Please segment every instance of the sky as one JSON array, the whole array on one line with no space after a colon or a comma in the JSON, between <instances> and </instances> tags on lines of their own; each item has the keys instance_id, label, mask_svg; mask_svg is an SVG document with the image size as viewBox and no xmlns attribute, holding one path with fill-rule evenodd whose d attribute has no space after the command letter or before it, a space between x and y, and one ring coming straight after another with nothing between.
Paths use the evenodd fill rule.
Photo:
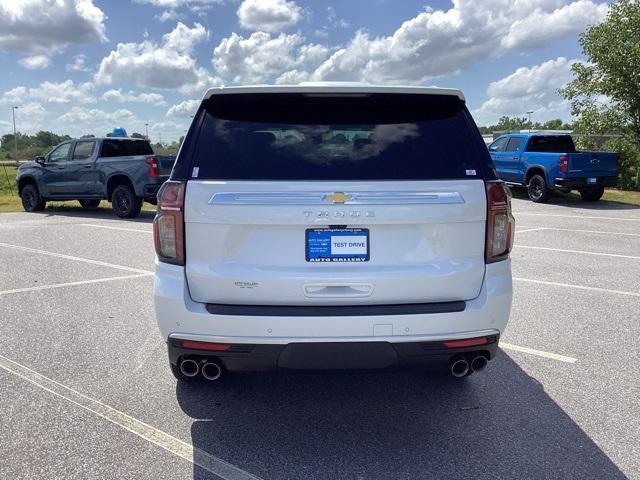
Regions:
<instances>
[{"instance_id":1,"label":"sky","mask_svg":"<svg viewBox=\"0 0 640 480\"><path fill-rule=\"evenodd\" d=\"M478 125L490 125L503 115L525 116L530 110L534 121L571 118L568 104L555 91L571 79L571 64L584 61L577 35L606 16L608 5L592 0L345 0L341 1L275 0L0 0L0 135L13 132L12 106L19 106L15 113L17 130L28 134L43 130L79 136L85 134L103 135L120 125L130 133L148 131L152 141L170 142L184 134L206 89L220 85L295 84L306 81L358 81L390 85L421 85L459 88L465 93L467 104Z\"/></svg>"}]
</instances>

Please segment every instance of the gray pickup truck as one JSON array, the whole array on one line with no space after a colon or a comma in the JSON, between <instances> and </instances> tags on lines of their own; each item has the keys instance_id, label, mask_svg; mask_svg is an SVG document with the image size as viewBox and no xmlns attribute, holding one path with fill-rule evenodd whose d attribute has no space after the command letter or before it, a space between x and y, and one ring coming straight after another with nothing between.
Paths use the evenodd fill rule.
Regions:
<instances>
[{"instance_id":1,"label":"gray pickup truck","mask_svg":"<svg viewBox=\"0 0 640 480\"><path fill-rule=\"evenodd\" d=\"M106 138L83 138L66 141L56 146L45 156L23 164L19 167L16 178L18 189L25 211L31 212L42 211L49 200L78 200L83 208L96 208L102 199L110 201L116 215L122 218L133 218L139 214L143 201L156 204L156 195L160 187L168 177L176 157L154 155L150 143L144 139L108 137Z\"/></svg>"}]
</instances>

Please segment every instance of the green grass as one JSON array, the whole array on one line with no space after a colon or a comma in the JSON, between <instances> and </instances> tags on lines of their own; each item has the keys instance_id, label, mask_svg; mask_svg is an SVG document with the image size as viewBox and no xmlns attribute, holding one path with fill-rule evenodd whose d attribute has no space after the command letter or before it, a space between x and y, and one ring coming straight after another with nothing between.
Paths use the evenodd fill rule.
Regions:
<instances>
[{"instance_id":1,"label":"green grass","mask_svg":"<svg viewBox=\"0 0 640 480\"><path fill-rule=\"evenodd\" d=\"M0 213L5 212L20 212L24 211L20 199L17 194L17 186L15 180L17 167L8 166L4 167L0 165ZM57 202L47 202L46 210L65 212L81 211L86 210L81 207L77 201ZM96 210L106 212L111 210L111 204L106 201L102 201ZM155 206L145 202L142 207L142 211L155 212ZM8 174L9 182L7 182L7 176ZM7 175L5 175L5 167Z\"/></svg>"}]
</instances>

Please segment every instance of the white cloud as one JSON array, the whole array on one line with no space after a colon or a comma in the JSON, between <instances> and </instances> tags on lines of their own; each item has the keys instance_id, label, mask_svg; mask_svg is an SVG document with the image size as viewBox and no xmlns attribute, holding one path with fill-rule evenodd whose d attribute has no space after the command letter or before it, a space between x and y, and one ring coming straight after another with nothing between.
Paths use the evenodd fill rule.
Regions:
<instances>
[{"instance_id":1,"label":"white cloud","mask_svg":"<svg viewBox=\"0 0 640 480\"><path fill-rule=\"evenodd\" d=\"M184 19L184 15L180 14L175 10L164 10L161 14L153 16L162 23L169 21L181 20Z\"/></svg>"},{"instance_id":2,"label":"white cloud","mask_svg":"<svg viewBox=\"0 0 640 480\"><path fill-rule=\"evenodd\" d=\"M549 12L540 8L530 11L527 16L512 23L508 33L501 42L503 47L513 50L541 47L548 45L557 40L577 33L583 30L586 25L596 23L605 17L609 8L606 3L597 4L589 0L579 0Z\"/></svg>"},{"instance_id":3,"label":"white cloud","mask_svg":"<svg viewBox=\"0 0 640 480\"><path fill-rule=\"evenodd\" d=\"M100 8L96 7L91 0L59 0L55 1L45 0L0 0L0 50L33 53L44 53L48 54L60 51L70 44L101 42L107 41L104 22L106 17Z\"/></svg>"},{"instance_id":4,"label":"white cloud","mask_svg":"<svg viewBox=\"0 0 640 480\"><path fill-rule=\"evenodd\" d=\"M166 117L189 117L194 115L200 103L199 100L190 99L171 106L166 113Z\"/></svg>"},{"instance_id":5,"label":"white cloud","mask_svg":"<svg viewBox=\"0 0 640 480\"><path fill-rule=\"evenodd\" d=\"M66 70L69 71L90 72L92 70L85 64L87 57L83 54L78 54L73 57L73 61L66 65Z\"/></svg>"},{"instance_id":6,"label":"white cloud","mask_svg":"<svg viewBox=\"0 0 640 480\"><path fill-rule=\"evenodd\" d=\"M239 7L237 11L238 18L241 26L247 29L257 31L276 32L295 24L301 19L301 8L294 1L280 0L244 0Z\"/></svg>"},{"instance_id":7,"label":"white cloud","mask_svg":"<svg viewBox=\"0 0 640 480\"><path fill-rule=\"evenodd\" d=\"M478 123L482 125L494 123L503 115L512 115L525 116L526 111L533 111L534 120L540 121L559 117L565 119L569 117L569 103L557 95L557 89L565 85L572 78L571 67L577 60L569 60L563 57L559 57L531 67L521 67L511 74L497 81L491 83L487 89L488 99L472 114Z\"/></svg>"},{"instance_id":8,"label":"white cloud","mask_svg":"<svg viewBox=\"0 0 640 480\"><path fill-rule=\"evenodd\" d=\"M83 104L92 103L96 101L94 94L94 85L90 82L79 83L75 84L71 79L66 81L57 83L47 81L42 83L37 87L32 87L19 86L5 92L0 99L0 103L21 103L30 100L41 101L47 103L68 103Z\"/></svg>"},{"instance_id":9,"label":"white cloud","mask_svg":"<svg viewBox=\"0 0 640 480\"><path fill-rule=\"evenodd\" d=\"M111 89L102 94L102 100L122 103L126 102L145 103L157 106L162 106L166 105L166 101L162 95L157 93L143 93L137 94L130 90L126 93L121 89Z\"/></svg>"},{"instance_id":10,"label":"white cloud","mask_svg":"<svg viewBox=\"0 0 640 480\"><path fill-rule=\"evenodd\" d=\"M507 0L489 0L482 2L467 0L454 0L453 7L448 10L429 9L406 21L390 36L372 37L365 31L360 30L348 44L331 55L310 77L315 80L340 80L369 81L379 83L422 83L432 78L456 73L473 64L488 58L548 45L581 31L590 23L596 23L606 15L607 5L597 5L593 0L579 0L559 9L557 0L532 0L528 2Z\"/></svg>"},{"instance_id":11,"label":"white cloud","mask_svg":"<svg viewBox=\"0 0 640 480\"><path fill-rule=\"evenodd\" d=\"M284 34L274 37L265 32L254 32L248 39L234 33L223 39L214 50L214 57L212 61L218 75L235 83L260 83L286 72L296 69L302 70L315 67L326 58L328 51L327 47L316 44L302 44L304 39L300 34Z\"/></svg>"},{"instance_id":12,"label":"white cloud","mask_svg":"<svg viewBox=\"0 0 640 480\"><path fill-rule=\"evenodd\" d=\"M44 55L35 55L20 59L19 62L24 68L31 70L44 69L50 66L51 62L50 58Z\"/></svg>"},{"instance_id":13,"label":"white cloud","mask_svg":"<svg viewBox=\"0 0 640 480\"><path fill-rule=\"evenodd\" d=\"M137 119L133 112L127 109L120 109L110 112L95 108L89 109L84 107L74 106L67 112L57 118L56 127L61 131L69 134L73 136L78 136L89 133L101 136L113 130L114 127L122 126L130 133L137 131L144 132L144 122Z\"/></svg>"},{"instance_id":14,"label":"white cloud","mask_svg":"<svg viewBox=\"0 0 640 480\"><path fill-rule=\"evenodd\" d=\"M163 36L161 46L149 40L138 43L119 43L113 51L101 61L99 68L94 78L97 84L132 83L141 86L158 88L177 89L184 93L202 90L209 86L220 85L219 80L215 79L203 68L198 66L192 54L194 46L208 37L208 33L202 25L196 22L192 29L179 22L174 30Z\"/></svg>"},{"instance_id":15,"label":"white cloud","mask_svg":"<svg viewBox=\"0 0 640 480\"><path fill-rule=\"evenodd\" d=\"M168 8L189 7L208 6L223 3L225 0L134 0L138 3L144 3L153 5L157 7Z\"/></svg>"}]
</instances>

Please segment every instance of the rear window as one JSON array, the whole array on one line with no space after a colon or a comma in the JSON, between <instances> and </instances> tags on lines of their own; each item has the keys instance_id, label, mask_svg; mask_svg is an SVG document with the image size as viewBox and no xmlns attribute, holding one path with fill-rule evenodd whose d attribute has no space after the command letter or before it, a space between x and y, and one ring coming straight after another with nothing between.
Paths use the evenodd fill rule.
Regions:
<instances>
[{"instance_id":1,"label":"rear window","mask_svg":"<svg viewBox=\"0 0 640 480\"><path fill-rule=\"evenodd\" d=\"M571 136L567 135L546 135L544 136L532 136L527 147L527 151L532 152L555 152L568 153L575 152L575 147Z\"/></svg>"},{"instance_id":2,"label":"rear window","mask_svg":"<svg viewBox=\"0 0 640 480\"><path fill-rule=\"evenodd\" d=\"M104 139L102 144L100 157L107 157L131 156L142 155L153 155L153 151L148 141L144 140L138 140L124 139L120 140L112 139Z\"/></svg>"},{"instance_id":3,"label":"rear window","mask_svg":"<svg viewBox=\"0 0 640 480\"><path fill-rule=\"evenodd\" d=\"M215 96L205 103L201 112L202 122L196 143L187 157L192 159L191 167L198 167L197 179L242 180L404 180L481 178L490 167L491 161L478 130L473 123L463 103L456 96L382 94L364 95L277 94L232 94Z\"/></svg>"}]
</instances>

